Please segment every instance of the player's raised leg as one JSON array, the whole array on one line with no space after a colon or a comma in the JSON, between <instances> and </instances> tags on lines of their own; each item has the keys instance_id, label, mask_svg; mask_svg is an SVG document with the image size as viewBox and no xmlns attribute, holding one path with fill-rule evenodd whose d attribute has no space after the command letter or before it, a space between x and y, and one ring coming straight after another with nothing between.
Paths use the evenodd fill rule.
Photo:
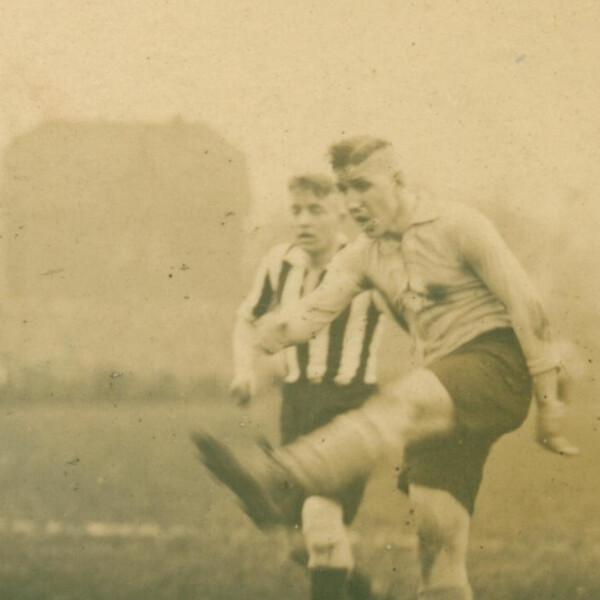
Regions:
<instances>
[{"instance_id":1,"label":"player's raised leg","mask_svg":"<svg viewBox=\"0 0 600 600\"><path fill-rule=\"evenodd\" d=\"M449 394L432 372L425 369L419 369L388 386L358 409L339 416L330 424L273 452L275 459L288 470L307 491L328 495L336 492L344 485L358 476L370 473L383 456L392 455L399 460L406 444L434 434L448 431L454 426L454 407Z\"/></svg>"},{"instance_id":2,"label":"player's raised leg","mask_svg":"<svg viewBox=\"0 0 600 600\"><path fill-rule=\"evenodd\" d=\"M246 507L253 507L247 512L260 527L293 521L300 496L316 495L331 496L355 478L370 473L382 457L389 455L400 459L406 444L434 434L449 431L454 425L454 406L447 391L431 371L420 369L391 385L365 403L362 408L348 412L334 419L330 424L277 449L265 457L273 468L252 464L244 465L222 444L207 434L197 434L194 440L200 451L200 458L215 475L238 495ZM260 518L255 517L257 504Z\"/></svg>"}]
</instances>

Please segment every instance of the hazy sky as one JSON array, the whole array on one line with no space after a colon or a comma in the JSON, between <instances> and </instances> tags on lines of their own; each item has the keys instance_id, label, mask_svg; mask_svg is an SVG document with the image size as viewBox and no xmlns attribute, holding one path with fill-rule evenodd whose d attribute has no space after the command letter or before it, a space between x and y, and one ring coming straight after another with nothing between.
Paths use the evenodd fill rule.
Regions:
<instances>
[{"instance_id":1,"label":"hazy sky","mask_svg":"<svg viewBox=\"0 0 600 600\"><path fill-rule=\"evenodd\" d=\"M557 206L574 189L586 198L599 189L600 133L600 4L595 0L446 0L442 2L398 0L296 0L200 0L3 0L0 9L0 146L45 118L57 118L165 121L177 115L209 124L248 154L252 189L259 211L281 201L289 174L300 169L325 167L323 155L328 144L344 134L367 132L390 137L402 153L407 173L440 193L474 198L507 195L519 207Z\"/></svg>"}]
</instances>

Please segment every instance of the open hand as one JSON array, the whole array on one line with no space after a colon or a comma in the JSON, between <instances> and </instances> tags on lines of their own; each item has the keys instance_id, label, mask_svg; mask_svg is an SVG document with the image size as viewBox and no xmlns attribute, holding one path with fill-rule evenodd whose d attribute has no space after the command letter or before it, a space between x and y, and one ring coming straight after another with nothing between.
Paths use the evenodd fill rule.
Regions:
<instances>
[{"instance_id":1,"label":"open hand","mask_svg":"<svg viewBox=\"0 0 600 600\"><path fill-rule=\"evenodd\" d=\"M579 454L579 449L567 439L563 433L564 427L565 405L559 400L556 400L538 405L537 412L537 440L540 445L550 451L565 456L573 456Z\"/></svg>"},{"instance_id":2,"label":"open hand","mask_svg":"<svg viewBox=\"0 0 600 600\"><path fill-rule=\"evenodd\" d=\"M254 375L245 373L243 374L239 374L235 376L230 386L230 396L237 401L238 406L246 406L251 402L255 394L256 388Z\"/></svg>"}]
</instances>

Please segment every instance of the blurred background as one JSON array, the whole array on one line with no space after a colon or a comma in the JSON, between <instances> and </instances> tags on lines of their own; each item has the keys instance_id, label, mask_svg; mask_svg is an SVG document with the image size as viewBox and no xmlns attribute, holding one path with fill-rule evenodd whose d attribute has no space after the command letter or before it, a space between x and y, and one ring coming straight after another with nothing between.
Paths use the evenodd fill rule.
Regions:
<instances>
[{"instance_id":1,"label":"blurred background","mask_svg":"<svg viewBox=\"0 0 600 600\"><path fill-rule=\"evenodd\" d=\"M186 435L193 423L213 427L234 443L246 445L260 417L275 429L278 398L268 393L256 416L233 407L224 393L231 373L229 339L235 309L248 287L261 254L287 235L286 182L292 173L327 169L326 148L341 137L365 132L391 139L399 153L407 181L438 197L469 202L490 215L539 288L548 307L556 337L565 344L574 380L571 432L585 451L579 462L558 462L530 444L530 429L518 435L491 462L474 529L473 570L476 588L492 599L600 598L594 576L600 560L600 522L597 515L598 412L595 377L599 337L600 162L600 8L594 0L413 2L345 0L317 1L115 0L80 3L6 0L0 8L0 278L1 288L0 363L1 439L0 590L3 598L232 598L231 571L248 587L247 598L280 597L282 584L289 599L305 597L303 578L271 554L225 494L197 470ZM362 516L367 561L399 591L415 583L410 519L404 522L405 504L382 474ZM407 356L402 337L391 330L381 352L380 371L387 378Z\"/></svg>"},{"instance_id":2,"label":"blurred background","mask_svg":"<svg viewBox=\"0 0 600 600\"><path fill-rule=\"evenodd\" d=\"M207 372L226 376L231 308L237 303L265 246L284 235L286 182L290 174L309 169L326 169L326 147L342 136L365 132L391 139L399 151L408 181L438 196L472 202L490 214L542 290L559 336L573 338L590 354L599 329L595 308L600 291L596 275L600 143L600 46L596 41L600 12L595 2L509 2L485 4L466 0L443 4L381 1L367 7L363 2L229 2L89 2L85 4L33 2L5 2L2 7L0 124L4 334L8 372L43 365L62 377L101 366L121 372L163 371L186 376Z\"/></svg>"}]
</instances>

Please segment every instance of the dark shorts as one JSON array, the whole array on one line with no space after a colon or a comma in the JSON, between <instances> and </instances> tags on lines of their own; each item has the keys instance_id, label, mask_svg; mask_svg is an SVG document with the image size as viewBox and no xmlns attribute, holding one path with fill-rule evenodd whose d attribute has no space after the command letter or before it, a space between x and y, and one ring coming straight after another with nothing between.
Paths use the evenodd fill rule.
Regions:
<instances>
[{"instance_id":1,"label":"dark shorts","mask_svg":"<svg viewBox=\"0 0 600 600\"><path fill-rule=\"evenodd\" d=\"M281 444L287 444L300 436L309 433L326 424L341 413L360 407L376 390L376 385L356 385L338 386L334 384L316 384L305 382L284 384L280 424ZM342 505L344 512L344 520L347 525L354 519L363 495L367 479L362 477L353 481L333 497Z\"/></svg>"},{"instance_id":2,"label":"dark shorts","mask_svg":"<svg viewBox=\"0 0 600 600\"><path fill-rule=\"evenodd\" d=\"M399 488L407 493L410 483L448 491L472 513L483 474L484 463L494 442L502 435L518 428L527 417L532 395L531 380L520 345L512 329L498 329L483 334L459 348L447 356L432 363L427 368L434 373L449 393L456 408L456 426L452 433L428 439L408 446L405 455L404 468L399 477Z\"/></svg>"}]
</instances>

